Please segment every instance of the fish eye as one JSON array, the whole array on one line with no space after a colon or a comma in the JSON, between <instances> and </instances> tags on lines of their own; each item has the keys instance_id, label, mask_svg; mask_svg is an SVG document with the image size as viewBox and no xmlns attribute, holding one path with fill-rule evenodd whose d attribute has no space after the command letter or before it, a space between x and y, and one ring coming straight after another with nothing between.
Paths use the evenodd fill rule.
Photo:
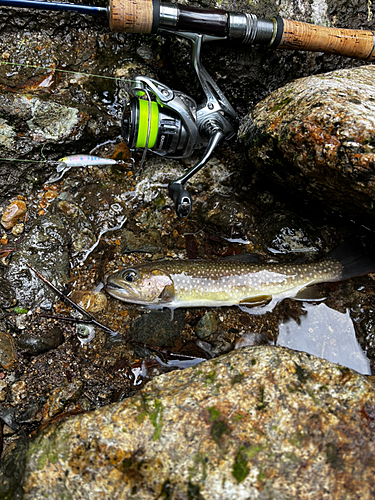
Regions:
<instances>
[{"instance_id":1,"label":"fish eye","mask_svg":"<svg viewBox=\"0 0 375 500\"><path fill-rule=\"evenodd\" d=\"M138 278L138 274L135 270L131 269L127 269L122 273L122 277L125 281L130 282L135 282Z\"/></svg>"}]
</instances>

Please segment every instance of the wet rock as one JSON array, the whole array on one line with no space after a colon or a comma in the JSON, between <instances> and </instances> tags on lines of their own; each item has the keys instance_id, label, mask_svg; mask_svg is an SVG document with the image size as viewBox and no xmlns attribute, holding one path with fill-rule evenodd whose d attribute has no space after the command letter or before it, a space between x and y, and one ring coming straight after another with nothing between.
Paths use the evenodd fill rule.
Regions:
<instances>
[{"instance_id":1,"label":"wet rock","mask_svg":"<svg viewBox=\"0 0 375 500\"><path fill-rule=\"evenodd\" d=\"M2 217L1 221L1 225L6 229L10 229L14 227L17 223L19 219L20 219L25 215L27 211L27 207L25 202L21 200L14 200L11 204L7 206Z\"/></svg>"},{"instance_id":2,"label":"wet rock","mask_svg":"<svg viewBox=\"0 0 375 500\"><path fill-rule=\"evenodd\" d=\"M291 254L297 255L302 254L307 257L319 255L322 251L324 246L324 241L322 236L322 232L315 227L307 220L292 213L284 211L285 212L274 212L266 217L259 229L260 237L267 250L276 254L288 254L289 260Z\"/></svg>"},{"instance_id":3,"label":"wet rock","mask_svg":"<svg viewBox=\"0 0 375 500\"><path fill-rule=\"evenodd\" d=\"M26 455L28 448L28 442L25 434L21 434L19 438L8 446L5 450L2 456L2 466L0 472L0 490L3 499L21 500L23 495L21 483L26 463Z\"/></svg>"},{"instance_id":4,"label":"wet rock","mask_svg":"<svg viewBox=\"0 0 375 500\"><path fill-rule=\"evenodd\" d=\"M330 498L347 497L349 483L357 496L368 498L372 495L374 450L372 445L375 390L371 380L355 372L303 353L268 346L242 349L192 368L163 375L150 382L135 396L125 401L51 425L31 441L23 478L24 500L51 497L58 499L73 495L101 499L104 493L111 498L136 495L146 500L162 496L166 488L177 498L189 499L192 491L201 498L228 500L235 498L288 498L292 490L300 500L308 499L318 491L328 491Z\"/></svg>"},{"instance_id":5,"label":"wet rock","mask_svg":"<svg viewBox=\"0 0 375 500\"><path fill-rule=\"evenodd\" d=\"M254 218L249 206L239 201L233 196L224 196L216 194L210 198L202 207L202 217L203 221L216 229L222 235L231 239L239 239L247 242L248 235L254 224Z\"/></svg>"},{"instance_id":6,"label":"wet rock","mask_svg":"<svg viewBox=\"0 0 375 500\"><path fill-rule=\"evenodd\" d=\"M43 283L27 265L28 262L50 281L61 289L69 276L68 246L71 241L66 226L58 216L48 215L39 218L19 245L19 249L14 255L7 271L6 277L14 292L20 306L30 309L37 305L47 308L51 307L56 295L48 286Z\"/></svg>"},{"instance_id":7,"label":"wet rock","mask_svg":"<svg viewBox=\"0 0 375 500\"><path fill-rule=\"evenodd\" d=\"M215 312L209 310L199 321L195 328L195 331L198 337L202 339L208 337L217 330L217 321Z\"/></svg>"},{"instance_id":8,"label":"wet rock","mask_svg":"<svg viewBox=\"0 0 375 500\"><path fill-rule=\"evenodd\" d=\"M212 344L211 352L213 356L219 356L223 354L227 353L233 349L233 345L228 339L228 338L227 334L223 332L224 333L220 333L213 339Z\"/></svg>"},{"instance_id":9,"label":"wet rock","mask_svg":"<svg viewBox=\"0 0 375 500\"><path fill-rule=\"evenodd\" d=\"M373 136L375 125L375 89L374 84L375 66L367 66L350 70L342 70L323 75L308 77L289 84L274 92L255 107L248 119L244 121L240 134L241 139L247 146L248 156L252 164L286 188L311 196L341 213L368 216L374 223L375 217L374 207L375 197L374 183L375 179Z\"/></svg>"},{"instance_id":10,"label":"wet rock","mask_svg":"<svg viewBox=\"0 0 375 500\"><path fill-rule=\"evenodd\" d=\"M10 284L6 278L2 277L0 277L0 308L9 308L15 305L16 301L15 298L15 294Z\"/></svg>"},{"instance_id":11,"label":"wet rock","mask_svg":"<svg viewBox=\"0 0 375 500\"><path fill-rule=\"evenodd\" d=\"M43 410L43 420L48 420L54 416L62 412L68 406L73 403L77 402L83 391L83 383L80 379L69 384L64 387L59 387L55 389L49 397L47 402Z\"/></svg>"},{"instance_id":12,"label":"wet rock","mask_svg":"<svg viewBox=\"0 0 375 500\"><path fill-rule=\"evenodd\" d=\"M121 253L127 253L138 252L156 254L162 252L162 248L160 235L160 231L155 230L143 231L141 233L137 234L129 230L127 230L122 232L121 237Z\"/></svg>"},{"instance_id":13,"label":"wet rock","mask_svg":"<svg viewBox=\"0 0 375 500\"><path fill-rule=\"evenodd\" d=\"M172 311L168 309L162 310L152 310L148 313L144 314L132 322L130 329L130 334L133 341L144 343L161 347L170 344L171 341L180 334L184 325L185 314L185 310L179 309Z\"/></svg>"},{"instance_id":14,"label":"wet rock","mask_svg":"<svg viewBox=\"0 0 375 500\"><path fill-rule=\"evenodd\" d=\"M25 332L20 335L17 339L17 344L18 348L29 354L34 355L40 354L56 348L64 342L64 336L60 328L56 327L53 327L48 330L39 332L35 334L29 332Z\"/></svg>"},{"instance_id":15,"label":"wet rock","mask_svg":"<svg viewBox=\"0 0 375 500\"><path fill-rule=\"evenodd\" d=\"M55 214L64 221L68 228L71 236L72 246L72 256L79 258L83 256L87 250L91 248L96 243L96 237L91 223L79 206L69 200L70 196L66 195L67 199L59 199L66 197L64 192L55 203L51 203L50 212L51 214Z\"/></svg>"},{"instance_id":16,"label":"wet rock","mask_svg":"<svg viewBox=\"0 0 375 500\"><path fill-rule=\"evenodd\" d=\"M11 336L5 333L0 333L0 365L6 370L8 370L16 363L18 358L13 339Z\"/></svg>"},{"instance_id":17,"label":"wet rock","mask_svg":"<svg viewBox=\"0 0 375 500\"><path fill-rule=\"evenodd\" d=\"M11 407L7 408L2 407L1 409L0 407L0 420L11 429L15 431L19 430L19 426L16 420L15 416L15 412L14 408Z\"/></svg>"},{"instance_id":18,"label":"wet rock","mask_svg":"<svg viewBox=\"0 0 375 500\"><path fill-rule=\"evenodd\" d=\"M241 336L236 342L235 347L235 349L239 349L244 347L251 346L267 345L270 344L270 341L266 335L254 332L250 332Z\"/></svg>"},{"instance_id":19,"label":"wet rock","mask_svg":"<svg viewBox=\"0 0 375 500\"><path fill-rule=\"evenodd\" d=\"M71 296L71 300L76 303L84 309L89 312L93 313L102 311L106 308L107 304L107 298L105 294L101 292L81 291L74 291Z\"/></svg>"}]
</instances>

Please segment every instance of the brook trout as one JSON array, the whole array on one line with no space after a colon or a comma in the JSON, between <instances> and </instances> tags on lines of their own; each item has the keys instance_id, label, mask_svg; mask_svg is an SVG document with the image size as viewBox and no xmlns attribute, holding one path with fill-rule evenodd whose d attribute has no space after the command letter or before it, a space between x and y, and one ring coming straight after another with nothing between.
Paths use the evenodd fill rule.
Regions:
<instances>
[{"instance_id":1,"label":"brook trout","mask_svg":"<svg viewBox=\"0 0 375 500\"><path fill-rule=\"evenodd\" d=\"M338 281L375 270L375 260L351 254L338 261L334 252L325 258L314 263L293 263L289 264L277 263L264 264L221 260L206 261L198 260L164 260L141 264L115 273L107 277L105 285L107 292L114 297L124 301L142 305L174 308L183 307L213 307L239 305L256 305L266 303L272 299L294 297L304 288L313 284Z\"/></svg>"}]
</instances>

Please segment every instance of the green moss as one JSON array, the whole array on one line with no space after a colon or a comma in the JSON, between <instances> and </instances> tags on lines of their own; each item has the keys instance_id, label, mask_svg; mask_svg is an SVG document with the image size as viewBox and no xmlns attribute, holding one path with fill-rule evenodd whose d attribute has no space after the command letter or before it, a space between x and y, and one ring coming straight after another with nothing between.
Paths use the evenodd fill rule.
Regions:
<instances>
[{"instance_id":1,"label":"green moss","mask_svg":"<svg viewBox=\"0 0 375 500\"><path fill-rule=\"evenodd\" d=\"M210 415L209 421L212 422L216 420L220 417L220 411L216 409L213 405L213 407L208 408Z\"/></svg>"},{"instance_id":2,"label":"green moss","mask_svg":"<svg viewBox=\"0 0 375 500\"><path fill-rule=\"evenodd\" d=\"M194 462L193 466L188 468L189 474L189 480L194 476L196 476L201 470L201 481L205 481L207 477L207 465L208 459L205 455L201 453L197 453L193 458Z\"/></svg>"},{"instance_id":3,"label":"green moss","mask_svg":"<svg viewBox=\"0 0 375 500\"><path fill-rule=\"evenodd\" d=\"M257 407L257 410L260 411L265 409L268 403L267 404L264 400L264 387L261 386L259 390L259 395L258 399L260 403Z\"/></svg>"},{"instance_id":4,"label":"green moss","mask_svg":"<svg viewBox=\"0 0 375 500\"><path fill-rule=\"evenodd\" d=\"M247 476L249 472L248 462L254 458L265 446L259 445L252 445L246 448L244 445L241 445L238 450L236 455L232 469L232 474L239 483L243 481ZM263 480L262 473L262 468L259 473L259 476L262 476L262 478L258 477L258 480Z\"/></svg>"},{"instance_id":5,"label":"green moss","mask_svg":"<svg viewBox=\"0 0 375 500\"><path fill-rule=\"evenodd\" d=\"M222 447L223 443L223 437L230 434L231 430L230 428L224 420L216 420L213 424L211 428L211 436L212 438L219 447Z\"/></svg>"},{"instance_id":6,"label":"green moss","mask_svg":"<svg viewBox=\"0 0 375 500\"><path fill-rule=\"evenodd\" d=\"M297 456L294 452L287 452L284 454L284 458L288 461L295 462L299 462L299 458Z\"/></svg>"},{"instance_id":7,"label":"green moss","mask_svg":"<svg viewBox=\"0 0 375 500\"><path fill-rule=\"evenodd\" d=\"M242 373L238 374L236 374L231 380L231 385L233 385L237 383L241 383L244 378L244 374Z\"/></svg>"},{"instance_id":8,"label":"green moss","mask_svg":"<svg viewBox=\"0 0 375 500\"><path fill-rule=\"evenodd\" d=\"M341 456L339 456L339 452L335 444L333 443L327 443L325 453L326 451L326 461L335 469L342 469L344 464L343 460Z\"/></svg>"},{"instance_id":9,"label":"green moss","mask_svg":"<svg viewBox=\"0 0 375 500\"><path fill-rule=\"evenodd\" d=\"M242 482L247 476L249 474L248 459L245 448L242 444L237 452L232 469L232 476L236 479L238 483Z\"/></svg>"},{"instance_id":10,"label":"green moss","mask_svg":"<svg viewBox=\"0 0 375 500\"><path fill-rule=\"evenodd\" d=\"M306 437L304 433L300 432L297 432L293 434L291 438L288 439L290 443L294 446L298 447L302 447L304 443Z\"/></svg>"},{"instance_id":11,"label":"green moss","mask_svg":"<svg viewBox=\"0 0 375 500\"><path fill-rule=\"evenodd\" d=\"M297 363L293 363L295 364L296 374L300 383L303 384L307 381L310 376L308 372L299 365Z\"/></svg>"},{"instance_id":12,"label":"green moss","mask_svg":"<svg viewBox=\"0 0 375 500\"><path fill-rule=\"evenodd\" d=\"M187 494L188 500L204 500L204 497L201 495L200 490L200 486L195 484L192 484L189 480Z\"/></svg>"},{"instance_id":13,"label":"green moss","mask_svg":"<svg viewBox=\"0 0 375 500\"><path fill-rule=\"evenodd\" d=\"M213 384L215 380L216 375L216 371L214 370L213 370L206 374L205 375L205 379L207 384Z\"/></svg>"},{"instance_id":14,"label":"green moss","mask_svg":"<svg viewBox=\"0 0 375 500\"><path fill-rule=\"evenodd\" d=\"M142 424L145 419L147 415L147 413L145 412L143 412L139 414L136 419L138 424Z\"/></svg>"},{"instance_id":15,"label":"green moss","mask_svg":"<svg viewBox=\"0 0 375 500\"><path fill-rule=\"evenodd\" d=\"M155 411L150 411L149 416L151 422L155 429L152 438L154 442L160 438L163 425L163 421L162 414L163 408L162 404L159 400L155 400L154 405Z\"/></svg>"},{"instance_id":16,"label":"green moss","mask_svg":"<svg viewBox=\"0 0 375 500\"><path fill-rule=\"evenodd\" d=\"M158 495L158 498L163 498L167 500L172 500L173 496L173 493L170 480L168 479L163 482L161 490L159 497Z\"/></svg>"},{"instance_id":17,"label":"green moss","mask_svg":"<svg viewBox=\"0 0 375 500\"><path fill-rule=\"evenodd\" d=\"M275 112L280 110L294 100L290 97L287 97L281 101L270 108L271 112Z\"/></svg>"}]
</instances>

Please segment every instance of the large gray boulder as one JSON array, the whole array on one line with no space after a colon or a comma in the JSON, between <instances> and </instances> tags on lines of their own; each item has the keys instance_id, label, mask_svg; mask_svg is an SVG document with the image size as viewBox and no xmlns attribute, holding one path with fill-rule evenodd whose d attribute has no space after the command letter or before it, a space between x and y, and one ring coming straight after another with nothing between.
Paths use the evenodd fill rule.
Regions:
<instances>
[{"instance_id":1,"label":"large gray boulder","mask_svg":"<svg viewBox=\"0 0 375 500\"><path fill-rule=\"evenodd\" d=\"M268 346L241 349L219 358L188 369L157 377L131 399L51 425L32 440L27 455L13 451L18 472L25 468L22 483L24 500L82 498L86 500L107 498L116 499L132 498L145 500L158 498L185 499L197 498L213 500L295 498L302 500L318 497L331 500L343 498L369 498L375 494L373 430L375 414L373 381L353 371L303 353ZM7 472L11 471L9 455L2 458ZM1 478L3 488L6 483L4 469Z\"/></svg>"}]
</instances>

